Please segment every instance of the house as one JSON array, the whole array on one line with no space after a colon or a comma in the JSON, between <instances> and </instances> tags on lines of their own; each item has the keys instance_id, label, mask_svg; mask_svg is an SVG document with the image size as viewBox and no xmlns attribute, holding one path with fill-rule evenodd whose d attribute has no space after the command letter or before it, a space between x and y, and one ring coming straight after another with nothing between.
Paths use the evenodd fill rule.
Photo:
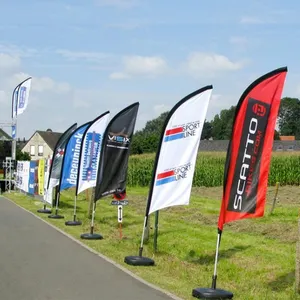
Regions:
<instances>
[{"instance_id":1,"label":"house","mask_svg":"<svg viewBox=\"0 0 300 300\"><path fill-rule=\"evenodd\" d=\"M62 133L57 132L53 132L50 128L45 131L37 131L32 135L24 146L21 151L26 152L30 154L32 160L38 160L42 158L51 158L55 147Z\"/></svg>"},{"instance_id":2,"label":"house","mask_svg":"<svg viewBox=\"0 0 300 300\"><path fill-rule=\"evenodd\" d=\"M1 127L0 130L0 141L11 141L12 139L12 137L7 134Z\"/></svg>"}]
</instances>

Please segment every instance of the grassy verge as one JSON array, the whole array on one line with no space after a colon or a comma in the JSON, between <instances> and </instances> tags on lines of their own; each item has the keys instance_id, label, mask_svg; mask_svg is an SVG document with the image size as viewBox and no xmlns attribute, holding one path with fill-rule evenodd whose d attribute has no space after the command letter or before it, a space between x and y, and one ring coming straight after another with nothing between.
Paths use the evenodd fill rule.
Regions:
<instances>
[{"instance_id":1,"label":"grassy verge","mask_svg":"<svg viewBox=\"0 0 300 300\"><path fill-rule=\"evenodd\" d=\"M173 207L160 212L159 235L158 243L159 253L153 253L153 228L151 232L149 243L145 245L144 255L155 259L156 267L130 267L123 262L124 256L137 254L140 241L147 193L147 189L141 188L128 188L129 205L124 208L123 234L125 238L120 240L119 236L117 218L117 207L110 205L110 199L101 200L97 203L95 231L101 233L105 238L100 241L83 241L90 247L114 260L148 281L161 287L185 299L192 299L191 294L192 289L196 287L210 287L215 252L216 234L216 226L220 205L221 188L193 188L190 206ZM268 213L274 192L273 186L268 191L268 204L266 208L266 217L258 219L249 219L235 222L225 225L220 251L220 259L218 269L218 287L232 291L235 299L300 299L294 293L295 275L295 245L297 237L297 222L300 193L299 187L280 187L279 200L272 217ZM76 238L80 239L80 234L89 231L89 221L86 214L88 205L82 194L78 201L78 218L83 221L83 225L78 227L68 227L63 224L67 220L72 219L73 199L73 191L63 192L61 199L60 213L65 216L65 220L54 220L48 219L47 215L39 214L44 219L62 229ZM5 195L21 206L35 213L43 204L20 193L12 193ZM151 225L155 219L151 214Z\"/></svg>"}]
</instances>

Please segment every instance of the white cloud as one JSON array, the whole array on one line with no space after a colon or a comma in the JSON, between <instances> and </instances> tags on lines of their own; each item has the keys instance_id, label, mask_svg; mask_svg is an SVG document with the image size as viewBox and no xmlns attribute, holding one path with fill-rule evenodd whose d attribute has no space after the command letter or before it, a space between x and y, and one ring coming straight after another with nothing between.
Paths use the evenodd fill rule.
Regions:
<instances>
[{"instance_id":1,"label":"white cloud","mask_svg":"<svg viewBox=\"0 0 300 300\"><path fill-rule=\"evenodd\" d=\"M109 76L110 79L127 79L131 77L127 74L120 72L113 72L115 73L111 73Z\"/></svg>"},{"instance_id":2,"label":"white cloud","mask_svg":"<svg viewBox=\"0 0 300 300\"><path fill-rule=\"evenodd\" d=\"M62 56L68 60L73 61L80 60L84 60L88 62L97 62L97 63L105 61L106 59L111 57L111 55L109 54L98 52L76 52L63 49L59 49L55 51L57 52L56 53Z\"/></svg>"},{"instance_id":3,"label":"white cloud","mask_svg":"<svg viewBox=\"0 0 300 300\"><path fill-rule=\"evenodd\" d=\"M0 44L0 53L8 54L12 56L22 57L30 57L38 55L38 51L36 49L25 47L17 47L16 45L8 44Z\"/></svg>"},{"instance_id":4,"label":"white cloud","mask_svg":"<svg viewBox=\"0 0 300 300\"><path fill-rule=\"evenodd\" d=\"M241 17L239 21L240 21L241 24L257 25L262 24L275 24L283 21L282 19L278 19L278 16L277 16L271 12L267 13L269 14L264 15L264 17L262 18L250 16L245 16Z\"/></svg>"},{"instance_id":5,"label":"white cloud","mask_svg":"<svg viewBox=\"0 0 300 300\"><path fill-rule=\"evenodd\" d=\"M158 56L128 56L123 58L123 71L114 72L110 76L111 79L122 79L137 76L155 77L162 74L166 72L168 68L166 61L162 58Z\"/></svg>"},{"instance_id":6,"label":"white cloud","mask_svg":"<svg viewBox=\"0 0 300 300\"><path fill-rule=\"evenodd\" d=\"M248 45L249 43L249 42L247 38L242 36L232 36L231 38L230 36L229 42L234 45L243 47Z\"/></svg>"},{"instance_id":7,"label":"white cloud","mask_svg":"<svg viewBox=\"0 0 300 300\"><path fill-rule=\"evenodd\" d=\"M21 62L19 57L15 55L9 55L4 53L0 53L0 68L2 72L4 68L5 69L13 69L18 68Z\"/></svg>"},{"instance_id":8,"label":"white cloud","mask_svg":"<svg viewBox=\"0 0 300 300\"><path fill-rule=\"evenodd\" d=\"M234 62L227 57L223 55L213 53L197 52L193 52L188 58L185 64L185 67L190 74L196 77L213 77L217 76L220 72L227 72L240 70L244 66L245 62L239 61Z\"/></svg>"},{"instance_id":9,"label":"white cloud","mask_svg":"<svg viewBox=\"0 0 300 300\"><path fill-rule=\"evenodd\" d=\"M140 4L141 3L137 0L96 0L96 5L101 6L112 6L114 7L123 9L124 8L131 8Z\"/></svg>"},{"instance_id":10,"label":"white cloud","mask_svg":"<svg viewBox=\"0 0 300 300\"><path fill-rule=\"evenodd\" d=\"M256 17L248 16L243 16L242 18L241 16L240 23L243 24L263 24L264 22L264 21Z\"/></svg>"},{"instance_id":11,"label":"white cloud","mask_svg":"<svg viewBox=\"0 0 300 300\"><path fill-rule=\"evenodd\" d=\"M154 108L155 115L159 116L161 114L167 111L170 111L172 107L169 105L161 104L157 104L159 105L154 105L153 110Z\"/></svg>"}]
</instances>

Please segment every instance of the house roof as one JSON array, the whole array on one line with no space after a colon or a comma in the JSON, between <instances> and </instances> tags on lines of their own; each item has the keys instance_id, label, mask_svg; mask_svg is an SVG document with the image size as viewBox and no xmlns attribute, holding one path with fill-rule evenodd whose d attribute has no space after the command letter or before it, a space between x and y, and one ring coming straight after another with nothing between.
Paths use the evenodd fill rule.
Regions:
<instances>
[{"instance_id":1,"label":"house roof","mask_svg":"<svg viewBox=\"0 0 300 300\"><path fill-rule=\"evenodd\" d=\"M7 134L1 127L0 129L0 140L12 140L12 137Z\"/></svg>"},{"instance_id":2,"label":"house roof","mask_svg":"<svg viewBox=\"0 0 300 300\"><path fill-rule=\"evenodd\" d=\"M62 134L63 133L48 131L36 131L44 140L53 151L55 147L59 139Z\"/></svg>"},{"instance_id":3,"label":"house roof","mask_svg":"<svg viewBox=\"0 0 300 300\"><path fill-rule=\"evenodd\" d=\"M62 134L62 133L57 132L53 132L50 130L44 131L40 131L38 130L34 132L34 133L27 141L22 147L22 152L25 147L31 140L33 136L37 133L38 133L51 149L53 151L59 139Z\"/></svg>"}]
</instances>

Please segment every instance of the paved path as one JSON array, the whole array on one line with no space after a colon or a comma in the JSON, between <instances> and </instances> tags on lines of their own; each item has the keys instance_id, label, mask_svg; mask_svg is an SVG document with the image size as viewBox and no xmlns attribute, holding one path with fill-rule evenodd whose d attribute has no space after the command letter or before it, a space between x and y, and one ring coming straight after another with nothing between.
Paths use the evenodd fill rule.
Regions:
<instances>
[{"instance_id":1,"label":"paved path","mask_svg":"<svg viewBox=\"0 0 300 300\"><path fill-rule=\"evenodd\" d=\"M172 298L142 283L105 260L94 254L35 217L4 198L0 196L0 299L7 300L103 300L121 299L126 300L168 300Z\"/></svg>"}]
</instances>

